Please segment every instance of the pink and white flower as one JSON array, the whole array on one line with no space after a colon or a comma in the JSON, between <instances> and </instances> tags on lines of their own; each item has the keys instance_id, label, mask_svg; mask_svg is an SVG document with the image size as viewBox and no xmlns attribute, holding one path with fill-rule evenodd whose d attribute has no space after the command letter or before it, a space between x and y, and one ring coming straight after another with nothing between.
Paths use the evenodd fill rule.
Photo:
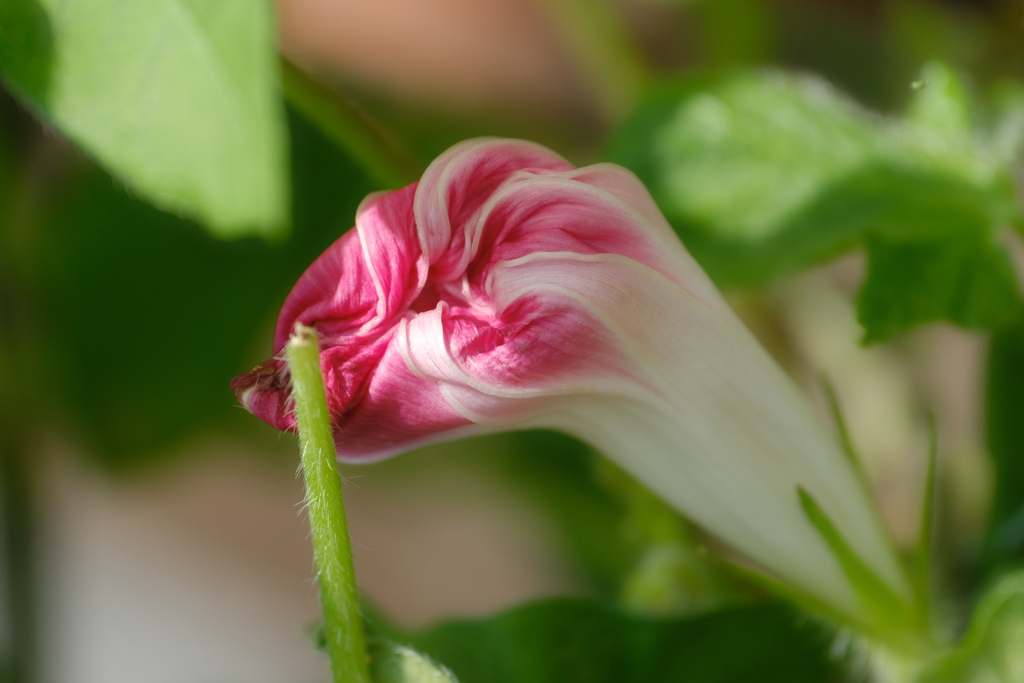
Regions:
<instances>
[{"instance_id":1,"label":"pink and white flower","mask_svg":"<svg viewBox=\"0 0 1024 683\"><path fill-rule=\"evenodd\" d=\"M783 580L853 617L862 617L864 608L834 555L800 508L797 486L812 494L861 560L898 596L909 596L908 586L854 470L812 413L804 398L744 327L668 225L641 183L624 168L605 163L578 169L542 146L519 141L483 139L459 143L433 162L417 185L368 196L357 212L356 229L339 238L301 277L286 301L277 323L273 352L280 354L296 322L314 327L320 336L322 365L339 458L349 463L378 460L426 443L497 430L549 427L573 434L601 450L687 516ZM240 401L250 411L278 429L295 429L284 363L273 359L232 382Z\"/></svg>"}]
</instances>

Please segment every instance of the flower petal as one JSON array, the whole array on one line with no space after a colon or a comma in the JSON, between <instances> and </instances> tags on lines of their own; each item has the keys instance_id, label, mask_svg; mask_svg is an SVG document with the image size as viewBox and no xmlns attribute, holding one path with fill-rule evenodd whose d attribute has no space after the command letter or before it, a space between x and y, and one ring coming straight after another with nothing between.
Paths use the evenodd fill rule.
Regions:
<instances>
[{"instance_id":1,"label":"flower petal","mask_svg":"<svg viewBox=\"0 0 1024 683\"><path fill-rule=\"evenodd\" d=\"M335 428L335 436L339 459L349 462L363 462L379 460L430 443L480 433L484 430L456 412L443 397L436 382L425 380L410 373L396 345L388 345L358 395L345 397L338 408L329 404ZM321 357L322 368L336 367L330 353L326 352ZM339 381L324 379L328 386L339 386Z\"/></svg>"},{"instance_id":2,"label":"flower petal","mask_svg":"<svg viewBox=\"0 0 1024 683\"><path fill-rule=\"evenodd\" d=\"M570 170L573 166L543 146L523 141L481 138L455 145L432 162L421 179L415 201L415 216L421 247L433 267L432 278L443 283L461 276L468 259L465 234L462 227L509 175L523 169Z\"/></svg>"},{"instance_id":3,"label":"flower petal","mask_svg":"<svg viewBox=\"0 0 1024 683\"><path fill-rule=\"evenodd\" d=\"M279 353L296 321L316 327L322 342L321 361L340 458L353 461L378 459L424 443L496 429L547 427L572 433L602 450L684 513L782 579L856 618L872 619L831 550L801 509L798 487L815 499L855 554L897 595L909 600L910 591L859 478L816 419L799 392L750 335L676 237L639 181L629 171L605 164L577 170L551 151L528 142L484 139L458 144L433 162L418 185L368 197L358 210L356 230L335 242L299 280L281 312L274 340ZM242 404L275 427L293 429L285 368L273 359L232 382Z\"/></svg>"},{"instance_id":4,"label":"flower petal","mask_svg":"<svg viewBox=\"0 0 1024 683\"><path fill-rule=\"evenodd\" d=\"M542 301L552 325L522 328L515 342L522 348L544 347L549 353L519 355L536 366L511 370L500 345L485 358L453 354L452 335L435 322L404 352L416 359L416 348L433 335L434 358L417 366L425 377L436 379L454 409L474 422L514 428L545 426L571 432L601 449L684 513L782 578L856 615L860 609L854 592L834 556L802 512L796 490L799 485L814 495L858 554L899 596L910 594L877 519L851 467L818 423L800 394L728 309L711 308L659 273L631 259L610 254L539 253L495 266L490 282L500 320L524 301ZM563 332L551 329L566 322Z\"/></svg>"},{"instance_id":5,"label":"flower petal","mask_svg":"<svg viewBox=\"0 0 1024 683\"><path fill-rule=\"evenodd\" d=\"M275 328L274 353L280 354L297 321L316 328L324 346L361 334L372 334L391 317L401 314L422 288L426 275L426 264L419 249L412 220L412 207L415 185L392 192L370 194L361 204L357 212L356 229L345 234L329 247L302 275L286 299Z\"/></svg>"}]
</instances>

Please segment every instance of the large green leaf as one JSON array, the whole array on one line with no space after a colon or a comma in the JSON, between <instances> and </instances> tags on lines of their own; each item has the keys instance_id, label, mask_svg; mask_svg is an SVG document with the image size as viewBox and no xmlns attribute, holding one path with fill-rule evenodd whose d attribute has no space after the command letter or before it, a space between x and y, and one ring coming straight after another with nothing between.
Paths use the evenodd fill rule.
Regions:
<instances>
[{"instance_id":1,"label":"large green leaf","mask_svg":"<svg viewBox=\"0 0 1024 683\"><path fill-rule=\"evenodd\" d=\"M43 233L35 256L43 290L38 313L43 330L38 346L46 350L45 383L91 443L93 452L110 466L123 466L167 447L196 430L229 424L258 425L236 405L228 380L267 357L275 312L298 277L315 257L352 225L357 203L372 187L351 162L299 118L293 118L294 156L294 234L284 245L269 245L256 238L227 243L211 239L194 224L159 211L125 193L102 172L91 168L80 186L52 218L37 228Z\"/></svg>"},{"instance_id":2,"label":"large green leaf","mask_svg":"<svg viewBox=\"0 0 1024 683\"><path fill-rule=\"evenodd\" d=\"M9 83L46 118L142 196L161 207L198 218L219 236L279 233L288 223L287 144L278 81L273 6L268 0L114 0L6 0L0 4L0 65Z\"/></svg>"},{"instance_id":3,"label":"large green leaf","mask_svg":"<svg viewBox=\"0 0 1024 683\"><path fill-rule=\"evenodd\" d=\"M751 682L820 683L841 679L841 667L829 656L830 636L824 629L780 605L746 606L687 619L664 620L632 617L592 600L557 599L518 607L489 619L446 623L418 635L383 634L408 644L449 668L461 683L744 683Z\"/></svg>"},{"instance_id":4,"label":"large green leaf","mask_svg":"<svg viewBox=\"0 0 1024 683\"><path fill-rule=\"evenodd\" d=\"M1009 317L1018 299L1005 256L992 235L1017 213L1011 177L1004 159L971 128L972 113L962 84L949 69L936 64L927 68L905 120L889 120L860 107L817 78L770 71L753 71L701 77L658 87L613 143L610 156L639 174L692 253L720 285L755 285L824 260L873 239L870 254L884 260L899 244L913 249L917 270L928 275L926 282L908 277L882 263L872 267L859 312L869 340L881 340L920 322L943 318L972 327L988 327ZM949 289L969 281L973 287L969 296L950 296ZM992 274L973 274L965 270L994 267Z\"/></svg>"}]
</instances>

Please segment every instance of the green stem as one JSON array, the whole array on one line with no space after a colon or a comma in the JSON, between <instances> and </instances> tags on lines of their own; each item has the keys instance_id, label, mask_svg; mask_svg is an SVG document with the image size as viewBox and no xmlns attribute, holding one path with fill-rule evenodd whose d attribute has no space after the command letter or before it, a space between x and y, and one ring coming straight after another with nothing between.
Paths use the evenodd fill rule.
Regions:
<instances>
[{"instance_id":1,"label":"green stem","mask_svg":"<svg viewBox=\"0 0 1024 683\"><path fill-rule=\"evenodd\" d=\"M628 32L623 29L623 22L607 0L546 0L546 5L556 28L574 55L578 64L594 95L606 124L615 126L631 113L648 77L646 66Z\"/></svg>"},{"instance_id":2,"label":"green stem","mask_svg":"<svg viewBox=\"0 0 1024 683\"><path fill-rule=\"evenodd\" d=\"M827 377L823 376L820 379L821 386L826 398L842 450L853 467L863 489L869 497L873 495L869 478L858 455L850 434L834 385Z\"/></svg>"},{"instance_id":3,"label":"green stem","mask_svg":"<svg viewBox=\"0 0 1024 683\"><path fill-rule=\"evenodd\" d=\"M405 150L381 125L352 103L311 77L286 59L281 58L282 87L287 101L349 155L377 183L384 189L396 189L415 181L422 175L423 165Z\"/></svg>"},{"instance_id":4,"label":"green stem","mask_svg":"<svg viewBox=\"0 0 1024 683\"><path fill-rule=\"evenodd\" d=\"M313 329L298 324L286 347L286 355L290 370L300 442L308 508L314 546L327 646L334 683L370 683L366 647L356 588L352 559L330 419L320 366L318 337Z\"/></svg>"},{"instance_id":5,"label":"green stem","mask_svg":"<svg viewBox=\"0 0 1024 683\"><path fill-rule=\"evenodd\" d=\"M931 577L932 539L934 523L935 493L938 446L937 430L934 417L930 415L928 424L929 434L929 452L921 508L919 534L914 567L914 585L917 601L925 623L931 623Z\"/></svg>"}]
</instances>

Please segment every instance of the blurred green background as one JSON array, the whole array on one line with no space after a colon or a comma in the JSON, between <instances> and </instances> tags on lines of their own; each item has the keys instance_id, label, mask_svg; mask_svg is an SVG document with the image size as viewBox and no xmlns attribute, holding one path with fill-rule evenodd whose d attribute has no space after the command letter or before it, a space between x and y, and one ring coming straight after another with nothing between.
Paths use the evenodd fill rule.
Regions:
<instances>
[{"instance_id":1,"label":"blurred green background","mask_svg":"<svg viewBox=\"0 0 1024 683\"><path fill-rule=\"evenodd\" d=\"M199 49L157 61L161 37L177 45L175 2L107 17L117 3L93 2L91 20L49 1L6 0L0 11L0 331L0 446L5 625L0 631L7 680L242 680L230 663L202 665L202 647L183 675L119 662L117 634L146 626L129 620L87 648L72 642L94 613L60 611L77 569L54 573L47 564L86 555L63 552L67 510L54 502L80 489L117 499L196 467L196 480L222 481L200 462L231 452L230 468L252 469L294 491L295 446L236 407L227 381L268 357L275 312L304 267L352 225L355 208L367 192L399 185L457 140L479 135L518 136L541 141L580 165L610 158L638 172L688 245L781 363L813 391L819 371L833 377L893 532L904 543L915 514L925 448L924 414L936 412L948 452L939 540L950 629L962 628L970 602L993 569L1024 557L1024 417L1018 396L1024 365L1018 286L1010 258L1021 251L1006 229L1019 222L1019 147L1024 137L1024 0L475 0L346 2L280 0L276 8L281 52L294 64L280 83L272 12L187 2L226 53L225 80L207 82ZM446 610L442 598L404 618L419 626L439 616L477 616L525 597L555 593L646 600L644 566L657 546L699 547L688 527L629 487L581 445L558 435L529 433L474 441L367 468L381 482L409 482L425 470L441 471L468 500L481 480L510 491L506 507L527 509L508 524L549 539L532 551L545 567L511 593ZM750 588L718 585L699 561L677 584L694 589L658 602L667 614L689 614L701 589L728 601ZM402 585L368 581L370 600L395 611ZM827 680L835 672L801 653L811 670L785 673L786 680ZM905 332L942 319L978 332ZM986 330L996 329L989 384L982 383ZM51 626L76 616L86 623L58 639ZM700 118L710 96L729 116ZM407 484L387 484L379 500L394 501ZM283 552L269 533L262 542L268 558ZM270 665L246 672L249 681L276 674ZM57 666L44 663L56 647L70 652ZM458 592L442 579L426 592ZM464 537L471 544L490 533L486 526ZM235 533L260 535L239 520ZM167 506L193 505L185 493ZM814 636L798 646L822 650ZM860 350L859 340L889 342ZM829 270L817 266L852 253Z\"/></svg>"}]
</instances>

